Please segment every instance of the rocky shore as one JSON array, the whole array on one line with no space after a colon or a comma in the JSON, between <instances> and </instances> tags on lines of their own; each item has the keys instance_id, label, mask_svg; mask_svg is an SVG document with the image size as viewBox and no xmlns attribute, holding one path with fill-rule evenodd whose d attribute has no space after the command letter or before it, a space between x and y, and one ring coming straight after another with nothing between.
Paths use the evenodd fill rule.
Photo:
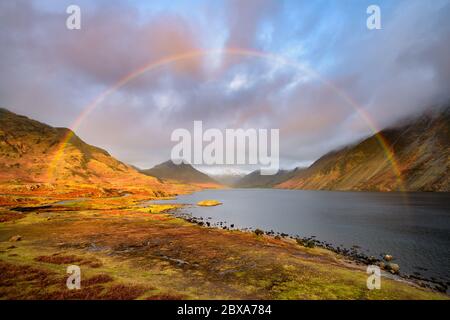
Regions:
<instances>
[{"instance_id":1,"label":"rocky shore","mask_svg":"<svg viewBox=\"0 0 450 320\"><path fill-rule=\"evenodd\" d=\"M189 207L187 205L173 212L174 215L185 220L185 221L209 228L217 228L227 230L234 230L244 232L252 232L259 236L272 237L276 239L283 239L287 241L295 241L298 245L309 248L320 247L336 253L350 260L350 262L360 265L375 265L384 271L386 276L390 274L390 278L406 281L421 287L448 294L450 283L441 281L423 276L417 272L410 274L404 273L400 271L401 267L395 262L395 257L387 253L380 253L378 257L371 255L367 255L361 251L361 248L356 245L346 249L343 245L336 246L331 243L317 239L316 236L304 237L289 235L291 234L277 232L273 230L268 231L255 228L239 228L225 221L212 222L212 217L203 218L194 216L190 213L185 211Z\"/></svg>"}]
</instances>

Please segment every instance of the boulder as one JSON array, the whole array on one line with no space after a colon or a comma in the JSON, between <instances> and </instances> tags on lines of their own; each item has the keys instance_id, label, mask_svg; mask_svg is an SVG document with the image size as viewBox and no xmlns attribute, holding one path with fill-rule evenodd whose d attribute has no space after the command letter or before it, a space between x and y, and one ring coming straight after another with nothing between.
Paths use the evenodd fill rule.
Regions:
<instances>
[{"instance_id":1,"label":"boulder","mask_svg":"<svg viewBox=\"0 0 450 320\"><path fill-rule=\"evenodd\" d=\"M383 259L388 262L393 260L393 256L388 254L387 254L383 256Z\"/></svg>"},{"instance_id":2,"label":"boulder","mask_svg":"<svg viewBox=\"0 0 450 320\"><path fill-rule=\"evenodd\" d=\"M259 229L257 229L253 232L258 236L265 234L263 233L265 232Z\"/></svg>"},{"instance_id":3,"label":"boulder","mask_svg":"<svg viewBox=\"0 0 450 320\"><path fill-rule=\"evenodd\" d=\"M390 271L393 274L398 274L400 269L399 265L394 263L388 263L386 266L386 270Z\"/></svg>"}]
</instances>

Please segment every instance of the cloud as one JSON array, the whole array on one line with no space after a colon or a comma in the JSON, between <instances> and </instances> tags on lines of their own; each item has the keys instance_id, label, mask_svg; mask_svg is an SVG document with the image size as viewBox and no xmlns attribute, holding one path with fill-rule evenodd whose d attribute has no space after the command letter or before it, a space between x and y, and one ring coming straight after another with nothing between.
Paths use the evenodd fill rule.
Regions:
<instances>
[{"instance_id":1,"label":"cloud","mask_svg":"<svg viewBox=\"0 0 450 320\"><path fill-rule=\"evenodd\" d=\"M228 92L232 93L235 92L242 90L244 90L250 86L249 80L245 74L236 74L233 78L229 83L227 87Z\"/></svg>"},{"instance_id":2,"label":"cloud","mask_svg":"<svg viewBox=\"0 0 450 320\"><path fill-rule=\"evenodd\" d=\"M249 0L245 1L231 0L226 2L227 6L226 9L227 15L228 37L226 47L248 48L257 46L258 32L260 32L264 20L269 18L280 10L281 2L274 0Z\"/></svg>"},{"instance_id":3,"label":"cloud","mask_svg":"<svg viewBox=\"0 0 450 320\"><path fill-rule=\"evenodd\" d=\"M404 117L420 112L423 108L448 102L450 90L450 23L448 19L450 5L449 1L380 1L383 30L370 31L365 27L366 9L371 1L353 1L351 6L335 1L272 1L266 0L228 1L215 5L201 1L191 3L175 2L171 5L158 1L117 1L107 6L101 1L80 1L82 12L82 31L70 31L65 28L65 7L71 1L49 2L20 0L0 2L0 105L56 126L70 126L94 98L131 73L155 62L168 61L132 80L107 97L82 123L76 132L86 141L105 148L122 160L145 168L168 159L171 147L170 132L177 128L192 128L193 120L203 120L205 127L279 128L281 136L281 164L288 167L311 162L330 150L358 140L373 133L373 128L357 114L362 110L368 114L380 130ZM243 48L282 56L293 62L287 64L269 57L216 54L169 61L173 57L190 52L217 48ZM302 65L315 70L310 74L294 65Z\"/></svg>"}]
</instances>

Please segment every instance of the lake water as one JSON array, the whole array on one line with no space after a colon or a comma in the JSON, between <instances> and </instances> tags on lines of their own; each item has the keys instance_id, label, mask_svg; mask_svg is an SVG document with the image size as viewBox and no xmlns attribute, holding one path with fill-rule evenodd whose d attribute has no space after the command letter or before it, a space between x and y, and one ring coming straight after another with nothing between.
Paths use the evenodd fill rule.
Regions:
<instances>
[{"instance_id":1,"label":"lake water","mask_svg":"<svg viewBox=\"0 0 450 320\"><path fill-rule=\"evenodd\" d=\"M221 201L224 205L213 207L204 207L190 206L184 209L195 217L202 217L212 222L226 221L228 226L233 223L236 228L257 228L267 231L274 231L302 237L316 236L317 240L325 241L337 246L341 245L346 248L356 245L362 253L378 257L383 253L392 254L404 273L410 274L417 272L428 278L433 278L446 282L450 282L450 193L390 193L313 191L262 189L231 189L229 190L207 190L188 195L182 195L169 203L196 204L199 200L212 199Z\"/></svg>"}]
</instances>

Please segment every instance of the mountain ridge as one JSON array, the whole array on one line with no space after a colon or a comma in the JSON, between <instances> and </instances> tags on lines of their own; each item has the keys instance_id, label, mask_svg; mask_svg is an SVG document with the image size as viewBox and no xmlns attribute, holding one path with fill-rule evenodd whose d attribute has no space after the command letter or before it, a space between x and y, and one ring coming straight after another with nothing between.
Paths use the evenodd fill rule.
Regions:
<instances>
[{"instance_id":1,"label":"mountain ridge","mask_svg":"<svg viewBox=\"0 0 450 320\"><path fill-rule=\"evenodd\" d=\"M141 173L155 177L164 181L174 181L178 182L205 185L215 186L219 187L221 184L206 174L194 168L191 164L183 163L178 165L172 162L172 160L168 160L149 169L140 170Z\"/></svg>"},{"instance_id":2,"label":"mountain ridge","mask_svg":"<svg viewBox=\"0 0 450 320\"><path fill-rule=\"evenodd\" d=\"M293 177L275 186L276 188L297 189L330 190L383 191L450 191L450 182L449 178L450 166L450 144L449 140L450 132L450 108L446 107L438 112L427 112L416 118L411 117L400 122L394 127L380 131L380 133L392 148L398 168L404 181L400 183L381 145L375 136L371 136L356 144L330 152L321 157L305 170L300 171Z\"/></svg>"},{"instance_id":3,"label":"mountain ridge","mask_svg":"<svg viewBox=\"0 0 450 320\"><path fill-rule=\"evenodd\" d=\"M256 170L241 178L232 185L233 187L238 188L271 188L278 184L287 180L294 175L297 170L301 170L298 168L291 170L284 170L280 169L275 175L260 175L261 170Z\"/></svg>"},{"instance_id":4,"label":"mountain ridge","mask_svg":"<svg viewBox=\"0 0 450 320\"><path fill-rule=\"evenodd\" d=\"M281 170L274 176L261 176L258 170L239 179L231 186L245 188L273 188L325 190L388 191L450 191L449 183L450 159L449 153L450 145L450 108L446 107L439 112L429 112L415 118L411 117L402 121L397 125L380 132L394 152L398 168L403 179L403 184L399 182L394 170L376 136L372 136L352 145L327 153L314 162L310 167L291 170ZM70 183L104 185L141 185L158 189L170 189L173 184L186 184L212 188L223 187L219 182L188 164L176 165L170 160L146 170L139 170L112 157L106 150L87 144L69 129L53 127L0 107L0 183L48 183L65 184ZM55 162L55 156L60 144L68 135L72 136L67 142L59 160ZM52 178L48 176L50 163L56 164L51 173Z\"/></svg>"},{"instance_id":5,"label":"mountain ridge","mask_svg":"<svg viewBox=\"0 0 450 320\"><path fill-rule=\"evenodd\" d=\"M56 128L24 116L16 114L4 108L0 108L0 184L47 184L50 188L56 185L79 185L96 186L108 188L114 186L118 188L130 186L137 186L157 190L171 190L173 186L162 183L156 178L142 174L130 166L112 157L106 150L87 144L68 128ZM67 135L71 135L61 152L60 146L61 142L66 140Z\"/></svg>"}]
</instances>

